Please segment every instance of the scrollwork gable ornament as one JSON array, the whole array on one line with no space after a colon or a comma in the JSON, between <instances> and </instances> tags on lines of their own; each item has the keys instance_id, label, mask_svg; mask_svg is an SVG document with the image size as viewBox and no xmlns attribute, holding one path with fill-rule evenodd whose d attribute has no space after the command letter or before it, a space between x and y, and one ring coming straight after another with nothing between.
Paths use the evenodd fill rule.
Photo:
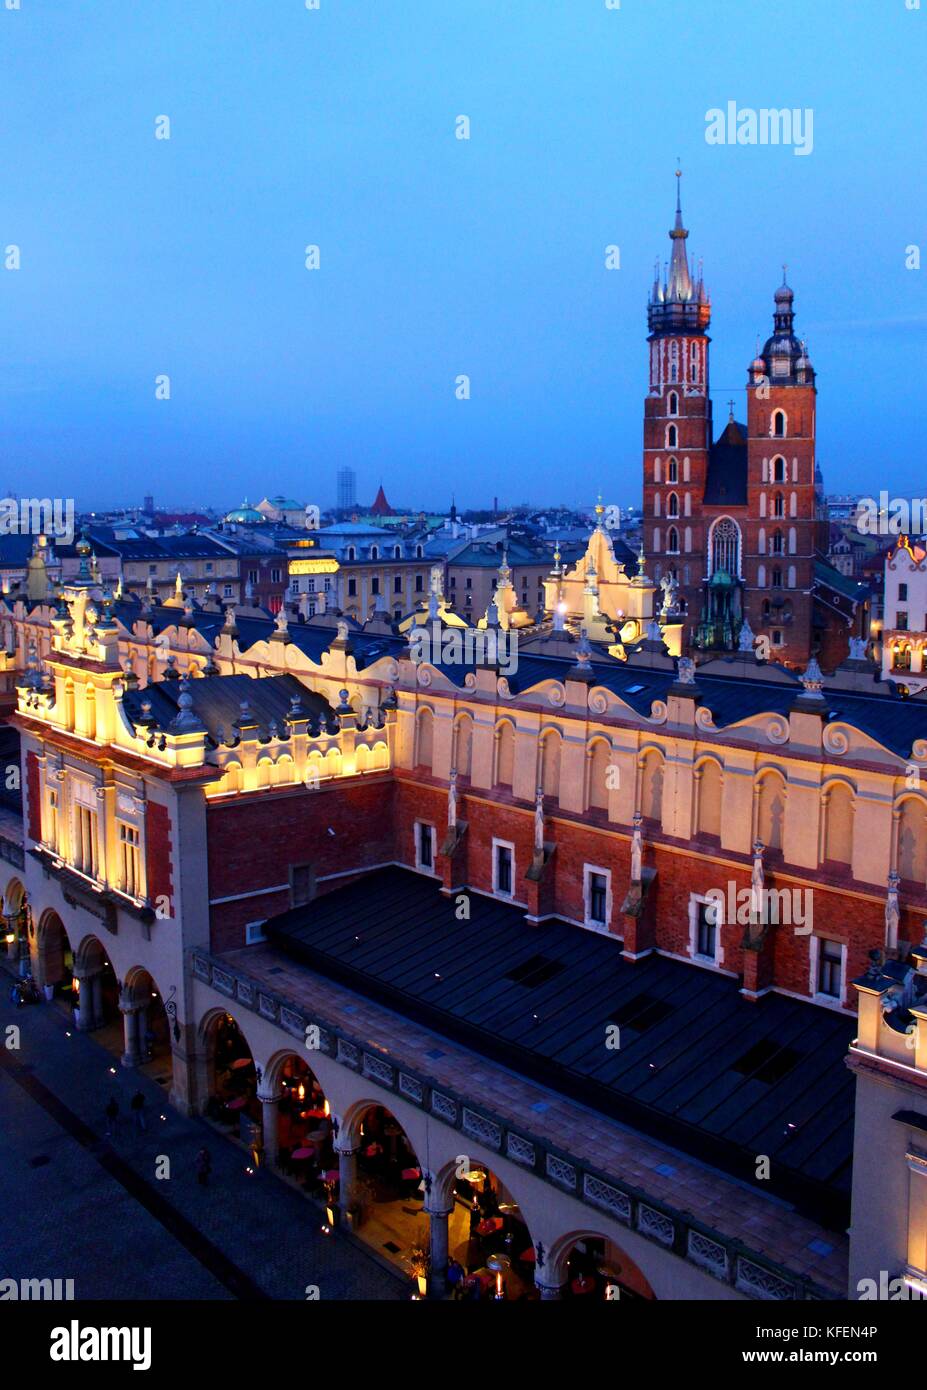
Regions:
<instances>
[{"instance_id":1,"label":"scrollwork gable ornament","mask_svg":"<svg viewBox=\"0 0 927 1390\"><path fill-rule=\"evenodd\" d=\"M784 744L789 741L790 733L789 723L783 716L775 715L768 720L765 729L765 733L769 742L775 744Z\"/></svg>"}]
</instances>

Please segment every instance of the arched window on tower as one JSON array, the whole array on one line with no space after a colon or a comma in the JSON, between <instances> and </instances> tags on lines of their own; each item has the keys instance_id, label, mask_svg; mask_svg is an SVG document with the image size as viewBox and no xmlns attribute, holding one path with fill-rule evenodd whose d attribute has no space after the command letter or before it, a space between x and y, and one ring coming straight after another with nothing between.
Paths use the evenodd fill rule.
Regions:
<instances>
[{"instance_id":1,"label":"arched window on tower","mask_svg":"<svg viewBox=\"0 0 927 1390\"><path fill-rule=\"evenodd\" d=\"M678 394L674 391L670 393L668 400L668 414L673 416L678 415Z\"/></svg>"},{"instance_id":2,"label":"arched window on tower","mask_svg":"<svg viewBox=\"0 0 927 1390\"><path fill-rule=\"evenodd\" d=\"M676 424L671 424L667 426L666 435L666 447L672 449L677 447L678 441L678 432Z\"/></svg>"},{"instance_id":3,"label":"arched window on tower","mask_svg":"<svg viewBox=\"0 0 927 1390\"><path fill-rule=\"evenodd\" d=\"M782 571L780 567L774 567L771 572L771 584L773 588L782 588Z\"/></svg>"},{"instance_id":4,"label":"arched window on tower","mask_svg":"<svg viewBox=\"0 0 927 1390\"><path fill-rule=\"evenodd\" d=\"M678 380L678 343L672 342L670 352L670 381L675 384Z\"/></svg>"},{"instance_id":5,"label":"arched window on tower","mask_svg":"<svg viewBox=\"0 0 927 1390\"><path fill-rule=\"evenodd\" d=\"M670 483L676 483L678 480L678 464L675 457L671 457L668 462L667 469L667 481Z\"/></svg>"},{"instance_id":6,"label":"arched window on tower","mask_svg":"<svg viewBox=\"0 0 927 1390\"><path fill-rule=\"evenodd\" d=\"M699 367L698 346L695 342L691 347L691 352L690 357L691 361L690 372L690 382L695 383L699 380L698 371Z\"/></svg>"},{"instance_id":7,"label":"arched window on tower","mask_svg":"<svg viewBox=\"0 0 927 1390\"><path fill-rule=\"evenodd\" d=\"M771 473L771 481L775 483L783 483L787 481L786 470L786 461L782 456L778 456L772 460Z\"/></svg>"},{"instance_id":8,"label":"arched window on tower","mask_svg":"<svg viewBox=\"0 0 927 1390\"><path fill-rule=\"evenodd\" d=\"M740 532L736 523L730 517L722 517L713 524L711 532L711 575L722 571L733 577L739 577L740 569Z\"/></svg>"},{"instance_id":9,"label":"arched window on tower","mask_svg":"<svg viewBox=\"0 0 927 1390\"><path fill-rule=\"evenodd\" d=\"M667 505L667 516L674 518L679 517L679 500L677 494L674 492L669 495Z\"/></svg>"},{"instance_id":10,"label":"arched window on tower","mask_svg":"<svg viewBox=\"0 0 927 1390\"><path fill-rule=\"evenodd\" d=\"M781 410L777 410L773 412L772 421L772 432L773 436L782 438L786 436L787 430L787 418L785 412Z\"/></svg>"},{"instance_id":11,"label":"arched window on tower","mask_svg":"<svg viewBox=\"0 0 927 1390\"><path fill-rule=\"evenodd\" d=\"M784 503L784 498L782 493L777 492L774 496L773 503L773 516L776 518L781 518L785 516Z\"/></svg>"},{"instance_id":12,"label":"arched window on tower","mask_svg":"<svg viewBox=\"0 0 927 1390\"><path fill-rule=\"evenodd\" d=\"M679 543L678 532L675 527L670 527L667 536L667 552L671 554L679 554Z\"/></svg>"},{"instance_id":13,"label":"arched window on tower","mask_svg":"<svg viewBox=\"0 0 927 1390\"><path fill-rule=\"evenodd\" d=\"M780 555L784 553L784 540L782 530L777 528L773 533L771 539L771 546L770 553L774 555Z\"/></svg>"}]
</instances>

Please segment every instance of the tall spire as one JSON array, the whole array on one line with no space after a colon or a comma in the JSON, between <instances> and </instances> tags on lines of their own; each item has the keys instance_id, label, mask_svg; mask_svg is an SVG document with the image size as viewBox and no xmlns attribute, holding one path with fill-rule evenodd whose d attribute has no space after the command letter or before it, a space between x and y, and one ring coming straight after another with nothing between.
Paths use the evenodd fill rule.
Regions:
<instances>
[{"instance_id":1,"label":"tall spire","mask_svg":"<svg viewBox=\"0 0 927 1390\"><path fill-rule=\"evenodd\" d=\"M667 299L687 303L693 298L693 291L687 259L686 242L689 231L684 227L681 206L681 169L676 169L677 189L676 211L674 229L669 233L672 243L672 252L667 290Z\"/></svg>"},{"instance_id":2,"label":"tall spire","mask_svg":"<svg viewBox=\"0 0 927 1390\"><path fill-rule=\"evenodd\" d=\"M674 227L668 232L673 247L664 285L659 285L659 274L652 291L648 308L648 324L652 334L674 334L682 332L705 332L710 322L710 300L704 286L700 268L697 282L693 281L689 268L686 244L689 233L684 224L681 202L681 169L677 167L675 174L677 183Z\"/></svg>"}]
</instances>

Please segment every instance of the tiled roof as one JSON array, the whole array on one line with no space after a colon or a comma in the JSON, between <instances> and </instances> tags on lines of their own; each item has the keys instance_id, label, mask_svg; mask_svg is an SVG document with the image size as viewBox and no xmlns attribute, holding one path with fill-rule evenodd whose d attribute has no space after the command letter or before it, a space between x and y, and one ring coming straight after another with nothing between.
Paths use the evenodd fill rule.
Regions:
<instances>
[{"instance_id":1,"label":"tiled roof","mask_svg":"<svg viewBox=\"0 0 927 1390\"><path fill-rule=\"evenodd\" d=\"M774 992L748 1003L732 977L657 955L633 964L624 961L618 940L554 919L530 926L518 907L471 893L469 921L458 922L455 904L441 895L434 881L404 869L390 867L270 920L264 929L271 944L311 968L535 1080L756 1186L838 1222L845 1218L849 1194L853 1119L853 1079L841 1063L854 1032L854 1019ZM771 1177L757 1183L756 1155L771 1158ZM610 1026L618 1029L617 1046L606 1046Z\"/></svg>"},{"instance_id":2,"label":"tiled roof","mask_svg":"<svg viewBox=\"0 0 927 1390\"><path fill-rule=\"evenodd\" d=\"M718 506L744 506L747 502L747 469L748 455L746 426L735 422L730 422L722 434L710 448L704 500L707 504Z\"/></svg>"},{"instance_id":3,"label":"tiled roof","mask_svg":"<svg viewBox=\"0 0 927 1390\"><path fill-rule=\"evenodd\" d=\"M280 734L284 733L284 721L293 698L298 696L303 710L316 720L334 721L334 713L324 697L307 689L294 676L286 674L256 680L246 675L215 676L198 678L185 684L192 701L192 712L215 738L220 727L227 739L231 736L233 723L239 718L242 702L246 701L253 719L266 731L271 721L276 721ZM124 703L129 717L136 723L143 717L143 702L150 702L152 715L161 728L166 728L178 716L181 681L177 680L162 680L125 694Z\"/></svg>"}]
</instances>

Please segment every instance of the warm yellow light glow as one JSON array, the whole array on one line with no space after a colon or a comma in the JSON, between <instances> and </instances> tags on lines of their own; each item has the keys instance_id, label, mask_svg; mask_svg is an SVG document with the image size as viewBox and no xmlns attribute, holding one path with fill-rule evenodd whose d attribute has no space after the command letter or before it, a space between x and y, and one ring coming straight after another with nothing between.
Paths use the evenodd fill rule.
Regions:
<instances>
[{"instance_id":1,"label":"warm yellow light glow","mask_svg":"<svg viewBox=\"0 0 927 1390\"><path fill-rule=\"evenodd\" d=\"M289 575L328 574L335 574L339 568L339 563L335 558L314 557L305 559L292 559L289 564Z\"/></svg>"},{"instance_id":2,"label":"warm yellow light glow","mask_svg":"<svg viewBox=\"0 0 927 1390\"><path fill-rule=\"evenodd\" d=\"M324 1102L323 1110L326 1117L330 1115L330 1106L327 1098Z\"/></svg>"},{"instance_id":3,"label":"warm yellow light glow","mask_svg":"<svg viewBox=\"0 0 927 1390\"><path fill-rule=\"evenodd\" d=\"M12 933L8 933L5 938L6 945L12 945L15 940L15 935Z\"/></svg>"}]
</instances>

